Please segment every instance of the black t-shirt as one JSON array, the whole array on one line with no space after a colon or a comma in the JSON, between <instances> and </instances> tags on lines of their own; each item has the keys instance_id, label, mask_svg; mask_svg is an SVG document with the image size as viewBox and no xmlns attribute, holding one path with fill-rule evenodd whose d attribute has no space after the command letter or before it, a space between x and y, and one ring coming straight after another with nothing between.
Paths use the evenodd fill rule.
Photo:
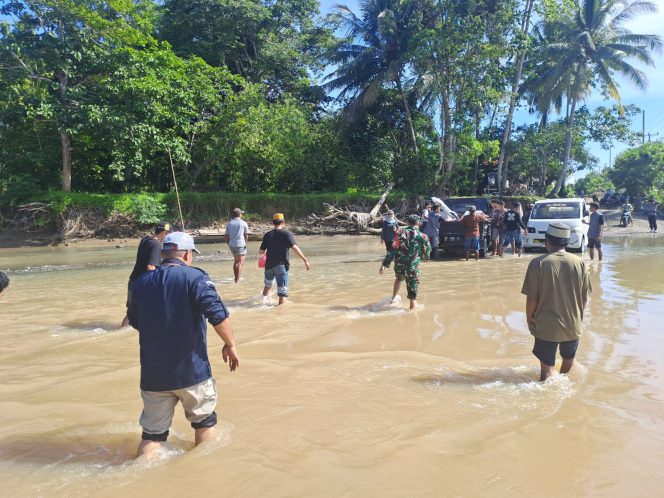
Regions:
<instances>
[{"instance_id":1,"label":"black t-shirt","mask_svg":"<svg viewBox=\"0 0 664 498\"><path fill-rule=\"evenodd\" d=\"M161 253L162 243L151 236L146 236L140 241L137 253L135 266L130 276L130 280L135 280L147 271L147 266L150 265L157 267L160 265L161 259Z\"/></svg>"},{"instance_id":2,"label":"black t-shirt","mask_svg":"<svg viewBox=\"0 0 664 498\"><path fill-rule=\"evenodd\" d=\"M519 213L513 210L510 210L505 213L504 217L504 221L506 230L511 231L517 230L520 227L524 229L526 228L522 221Z\"/></svg>"},{"instance_id":3,"label":"black t-shirt","mask_svg":"<svg viewBox=\"0 0 664 498\"><path fill-rule=\"evenodd\" d=\"M274 229L264 235L260 248L260 250L267 250L267 256L265 268L269 269L283 264L288 271L290 265L289 260L289 248L296 244L293 234L285 229Z\"/></svg>"}]
</instances>

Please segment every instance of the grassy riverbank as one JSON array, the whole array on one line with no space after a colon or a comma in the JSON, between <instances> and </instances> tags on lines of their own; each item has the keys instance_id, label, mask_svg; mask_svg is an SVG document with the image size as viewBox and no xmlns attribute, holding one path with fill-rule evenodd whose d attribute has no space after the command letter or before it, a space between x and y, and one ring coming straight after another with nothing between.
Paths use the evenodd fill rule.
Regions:
<instances>
[{"instance_id":1,"label":"grassy riverbank","mask_svg":"<svg viewBox=\"0 0 664 498\"><path fill-rule=\"evenodd\" d=\"M109 194L46 192L35 194L24 200L21 209L17 206L5 206L3 213L3 232L0 245L8 246L46 244L67 240L91 238L110 239L135 237L150 230L157 221L165 219L178 223L179 217L176 193ZM325 211L325 203L358 211L368 212L380 196L380 192L319 193L305 194L204 192L183 192L179 196L187 229L223 227L233 208L239 207L246 212L245 219L254 225L269 222L273 213L282 211L293 227L312 213L320 214ZM385 202L389 207L404 213L417 212L425 197L413 193L391 192ZM517 200L523 203L533 202L536 198L527 196L517 197L505 197L506 200Z\"/></svg>"}]
</instances>

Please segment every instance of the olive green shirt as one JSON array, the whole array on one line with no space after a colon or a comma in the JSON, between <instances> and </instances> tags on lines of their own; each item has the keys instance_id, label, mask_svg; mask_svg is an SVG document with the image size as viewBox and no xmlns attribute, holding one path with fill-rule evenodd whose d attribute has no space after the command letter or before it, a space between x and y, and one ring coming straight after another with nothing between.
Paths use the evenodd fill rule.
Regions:
<instances>
[{"instance_id":1,"label":"olive green shirt","mask_svg":"<svg viewBox=\"0 0 664 498\"><path fill-rule=\"evenodd\" d=\"M529 264L521 292L531 298L536 299L538 303L532 322L528 324L532 335L542 340L553 342L560 342L576 340L581 336L583 314L588 294L591 290L591 285L584 261L580 258L566 252L555 252L533 259Z\"/></svg>"}]
</instances>

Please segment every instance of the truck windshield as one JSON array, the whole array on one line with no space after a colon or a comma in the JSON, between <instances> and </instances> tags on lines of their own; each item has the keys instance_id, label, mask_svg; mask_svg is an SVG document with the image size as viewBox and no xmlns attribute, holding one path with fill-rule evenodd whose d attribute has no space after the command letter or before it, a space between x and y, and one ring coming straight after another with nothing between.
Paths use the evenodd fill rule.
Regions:
<instances>
[{"instance_id":1,"label":"truck windshield","mask_svg":"<svg viewBox=\"0 0 664 498\"><path fill-rule=\"evenodd\" d=\"M484 210L486 202L481 199L448 199L444 202L451 210L459 214L462 214L467 211L469 206L474 205L477 210Z\"/></svg>"},{"instance_id":2,"label":"truck windshield","mask_svg":"<svg viewBox=\"0 0 664 498\"><path fill-rule=\"evenodd\" d=\"M579 202L553 202L551 203L547 203L535 204L532 214L531 214L530 219L570 219L579 218L581 213L581 207Z\"/></svg>"}]
</instances>

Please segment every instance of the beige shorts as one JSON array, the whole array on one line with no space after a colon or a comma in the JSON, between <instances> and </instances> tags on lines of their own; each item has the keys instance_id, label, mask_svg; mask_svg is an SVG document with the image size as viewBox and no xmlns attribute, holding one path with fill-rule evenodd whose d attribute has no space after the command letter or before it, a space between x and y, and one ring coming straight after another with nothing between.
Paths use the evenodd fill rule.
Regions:
<instances>
[{"instance_id":1,"label":"beige shorts","mask_svg":"<svg viewBox=\"0 0 664 498\"><path fill-rule=\"evenodd\" d=\"M168 435L177 402L182 403L187 419L195 429L214 426L216 422L215 408L217 403L217 397L216 384L213 378L209 379L191 387L170 391L141 391L144 407L139 422L143 430L144 439L165 440ZM164 436L160 438L145 437L146 435Z\"/></svg>"}]
</instances>

